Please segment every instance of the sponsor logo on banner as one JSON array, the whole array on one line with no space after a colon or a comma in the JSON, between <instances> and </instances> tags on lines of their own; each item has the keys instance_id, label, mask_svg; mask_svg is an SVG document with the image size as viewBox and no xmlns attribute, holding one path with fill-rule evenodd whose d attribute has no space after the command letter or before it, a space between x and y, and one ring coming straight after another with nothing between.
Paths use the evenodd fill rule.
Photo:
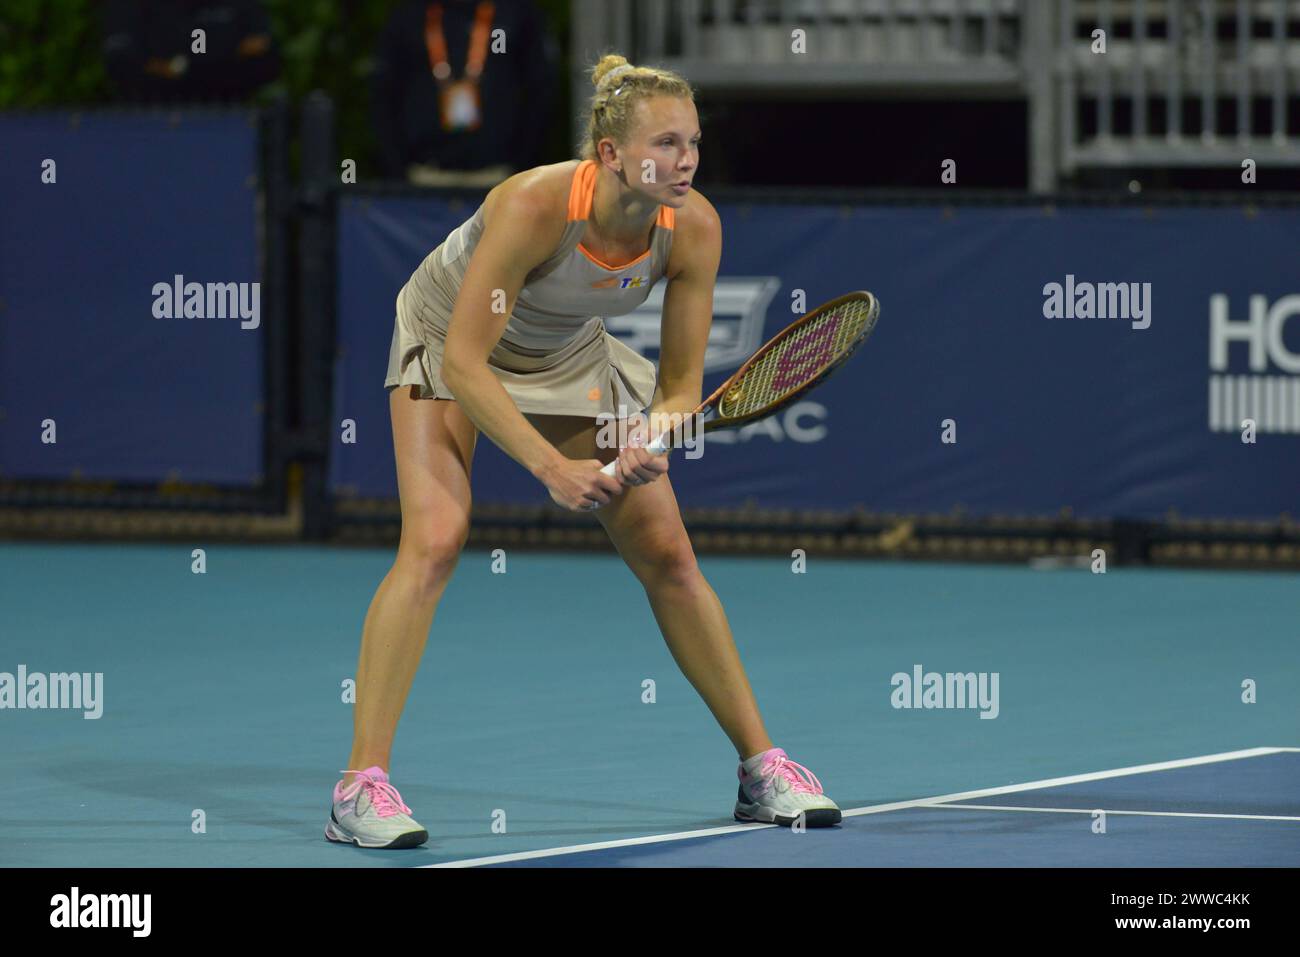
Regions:
<instances>
[{"instance_id":1,"label":"sponsor logo on banner","mask_svg":"<svg viewBox=\"0 0 1300 957\"><path fill-rule=\"evenodd\" d=\"M1250 295L1248 303L1232 302L1227 295L1214 293L1209 299L1209 358L1208 423L1211 432L1240 432L1245 419L1253 420L1257 432L1300 434L1300 294L1289 294L1270 303L1265 295ZM1286 340L1289 319L1291 323L1291 345ZM1244 304L1246 315L1239 313Z\"/></svg>"},{"instance_id":2,"label":"sponsor logo on banner","mask_svg":"<svg viewBox=\"0 0 1300 957\"><path fill-rule=\"evenodd\" d=\"M764 329L768 306L781 286L780 278L773 276L741 277L718 277L714 288L713 315L705 357L704 373L733 373L764 344ZM816 443L826 438L827 428L821 422L827 418L827 408L821 403L808 399L795 402L777 415L736 429L709 432L708 442L745 443L760 434L778 442L786 440L802 443ZM607 330L623 342L657 364L660 346L661 318L666 284L657 284L643 303L633 313L604 319Z\"/></svg>"},{"instance_id":3,"label":"sponsor logo on banner","mask_svg":"<svg viewBox=\"0 0 1300 957\"><path fill-rule=\"evenodd\" d=\"M705 358L704 373L724 371L733 372L763 344L763 333L768 305L780 287L778 277L719 277L715 285L713 300L713 316ZM660 323L667 283L659 283L652 288L646 300L634 312L604 319L606 328L623 342L647 358L657 361L660 345Z\"/></svg>"}]
</instances>

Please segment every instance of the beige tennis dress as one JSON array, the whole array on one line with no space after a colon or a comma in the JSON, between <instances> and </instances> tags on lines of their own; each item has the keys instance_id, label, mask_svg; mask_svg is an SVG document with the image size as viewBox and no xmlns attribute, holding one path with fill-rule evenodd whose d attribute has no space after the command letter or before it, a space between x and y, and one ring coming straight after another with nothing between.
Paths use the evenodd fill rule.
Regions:
<instances>
[{"instance_id":1,"label":"beige tennis dress","mask_svg":"<svg viewBox=\"0 0 1300 957\"><path fill-rule=\"evenodd\" d=\"M591 210L598 169L594 161L584 160L577 166L571 184L567 210L567 225L557 251L528 274L500 340L489 355L488 364L522 413L597 417L606 414L623 417L648 408L657 383L655 365L606 331L603 318L630 313L646 300L652 286L665 275L674 227L674 208L661 205L647 252L631 263L611 267L593 256L580 242ZM429 254L400 292L385 388L416 384L420 398L456 398L439 376L444 342L456 295L483 228L483 205Z\"/></svg>"}]
</instances>

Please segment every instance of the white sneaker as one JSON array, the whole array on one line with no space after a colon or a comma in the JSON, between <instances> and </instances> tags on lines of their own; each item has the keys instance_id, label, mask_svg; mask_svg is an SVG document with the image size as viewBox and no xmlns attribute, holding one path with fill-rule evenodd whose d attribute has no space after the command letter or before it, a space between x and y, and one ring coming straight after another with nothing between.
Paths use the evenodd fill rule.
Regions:
<instances>
[{"instance_id":1,"label":"white sneaker","mask_svg":"<svg viewBox=\"0 0 1300 957\"><path fill-rule=\"evenodd\" d=\"M815 775L805 767L789 760L783 749L773 748L741 763L738 772L740 782L734 816L737 821L772 823L788 827L802 816L805 826L812 827L833 826L841 822L841 811L831 799L824 795L822 787Z\"/></svg>"},{"instance_id":2,"label":"white sneaker","mask_svg":"<svg viewBox=\"0 0 1300 957\"><path fill-rule=\"evenodd\" d=\"M351 785L344 790L341 779L334 788L330 817L325 827L325 835L330 841L353 844L365 848L399 849L416 847L427 842L428 832L409 816L410 811L382 768L374 766L364 771L341 771L358 775Z\"/></svg>"}]
</instances>

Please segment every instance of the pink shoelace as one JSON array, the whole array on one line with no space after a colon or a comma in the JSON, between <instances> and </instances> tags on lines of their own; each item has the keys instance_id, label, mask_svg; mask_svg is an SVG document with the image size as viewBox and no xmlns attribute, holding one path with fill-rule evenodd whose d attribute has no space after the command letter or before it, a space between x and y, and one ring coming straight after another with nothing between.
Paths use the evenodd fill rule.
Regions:
<instances>
[{"instance_id":1,"label":"pink shoelace","mask_svg":"<svg viewBox=\"0 0 1300 957\"><path fill-rule=\"evenodd\" d=\"M400 812L409 814L412 810L405 805L395 787L388 782L377 780L364 771L345 769L340 773L353 773L358 775L357 780L341 793L345 795L355 794L360 787L366 788L378 816L383 817L391 816Z\"/></svg>"},{"instance_id":2,"label":"pink shoelace","mask_svg":"<svg viewBox=\"0 0 1300 957\"><path fill-rule=\"evenodd\" d=\"M763 778L769 780L779 776L790 782L792 791L819 794L823 793L822 785L810 769L788 759L784 751L779 749L763 763L761 774ZM809 780L805 780L800 772L806 774Z\"/></svg>"}]
</instances>

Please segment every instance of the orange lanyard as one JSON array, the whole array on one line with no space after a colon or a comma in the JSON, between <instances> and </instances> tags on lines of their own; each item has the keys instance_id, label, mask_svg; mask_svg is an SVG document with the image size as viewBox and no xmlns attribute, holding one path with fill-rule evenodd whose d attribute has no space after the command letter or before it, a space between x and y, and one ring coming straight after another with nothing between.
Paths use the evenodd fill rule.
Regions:
<instances>
[{"instance_id":1,"label":"orange lanyard","mask_svg":"<svg viewBox=\"0 0 1300 957\"><path fill-rule=\"evenodd\" d=\"M425 29L425 43L433 76L441 84L451 76L451 69L447 57L447 49L442 28L442 3L434 2L427 7ZM465 70L465 76L476 82L482 72L486 57L489 36L494 9L493 4L484 0L477 5Z\"/></svg>"}]
</instances>

